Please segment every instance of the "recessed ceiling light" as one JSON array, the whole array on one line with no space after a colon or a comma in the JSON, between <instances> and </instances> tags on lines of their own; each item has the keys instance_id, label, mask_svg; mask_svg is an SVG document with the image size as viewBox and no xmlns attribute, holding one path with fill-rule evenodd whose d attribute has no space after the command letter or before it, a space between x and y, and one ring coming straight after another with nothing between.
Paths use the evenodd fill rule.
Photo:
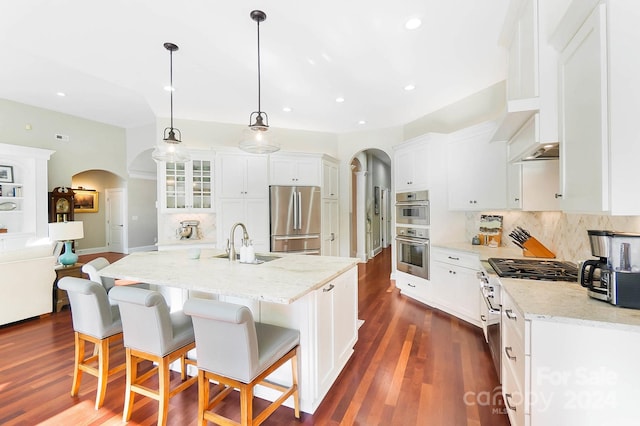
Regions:
<instances>
[{"instance_id":1,"label":"recessed ceiling light","mask_svg":"<svg viewBox=\"0 0 640 426\"><path fill-rule=\"evenodd\" d=\"M289 107L284 107L281 109L285 112L290 112L293 110Z\"/></svg>"},{"instance_id":2,"label":"recessed ceiling light","mask_svg":"<svg viewBox=\"0 0 640 426\"><path fill-rule=\"evenodd\" d=\"M335 101L338 103L342 103L346 100L342 97L337 97Z\"/></svg>"},{"instance_id":3,"label":"recessed ceiling light","mask_svg":"<svg viewBox=\"0 0 640 426\"><path fill-rule=\"evenodd\" d=\"M365 120L362 120L358 121L359 126L360 125L362 125L366 124L366 121Z\"/></svg>"},{"instance_id":4,"label":"recessed ceiling light","mask_svg":"<svg viewBox=\"0 0 640 426\"><path fill-rule=\"evenodd\" d=\"M311 65L315 65L316 64L314 60L310 58L307 58L307 62Z\"/></svg>"},{"instance_id":5,"label":"recessed ceiling light","mask_svg":"<svg viewBox=\"0 0 640 426\"><path fill-rule=\"evenodd\" d=\"M60 97L65 97L66 95L66 93L62 92L57 92L56 95Z\"/></svg>"},{"instance_id":6,"label":"recessed ceiling light","mask_svg":"<svg viewBox=\"0 0 640 426\"><path fill-rule=\"evenodd\" d=\"M170 92L175 91L175 88L171 86L164 86L163 90Z\"/></svg>"},{"instance_id":7,"label":"recessed ceiling light","mask_svg":"<svg viewBox=\"0 0 640 426\"><path fill-rule=\"evenodd\" d=\"M405 92L406 91L411 91L415 89L415 85L411 84L409 84L404 87Z\"/></svg>"},{"instance_id":8,"label":"recessed ceiling light","mask_svg":"<svg viewBox=\"0 0 640 426\"><path fill-rule=\"evenodd\" d=\"M411 18L407 20L405 24L405 28L409 30L413 30L416 29L420 27L422 23L420 19L418 18Z\"/></svg>"}]
</instances>

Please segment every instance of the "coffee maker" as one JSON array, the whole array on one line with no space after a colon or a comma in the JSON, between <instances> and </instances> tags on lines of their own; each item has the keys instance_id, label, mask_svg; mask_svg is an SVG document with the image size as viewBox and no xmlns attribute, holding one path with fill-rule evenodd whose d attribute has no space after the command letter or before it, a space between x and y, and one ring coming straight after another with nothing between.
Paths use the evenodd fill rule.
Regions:
<instances>
[{"instance_id":1,"label":"coffee maker","mask_svg":"<svg viewBox=\"0 0 640 426\"><path fill-rule=\"evenodd\" d=\"M640 248L640 234L636 234L601 230L588 230L589 239L592 255L599 258L581 262L578 279L580 284L588 289L588 295L593 298L605 301L618 306L640 309Z\"/></svg>"}]
</instances>

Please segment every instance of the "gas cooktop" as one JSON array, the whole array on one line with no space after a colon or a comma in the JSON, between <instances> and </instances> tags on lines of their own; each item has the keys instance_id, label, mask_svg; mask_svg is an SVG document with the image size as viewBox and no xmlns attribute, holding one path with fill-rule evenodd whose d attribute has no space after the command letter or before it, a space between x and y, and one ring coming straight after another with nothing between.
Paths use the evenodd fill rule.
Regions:
<instances>
[{"instance_id":1,"label":"gas cooktop","mask_svg":"<svg viewBox=\"0 0 640 426\"><path fill-rule=\"evenodd\" d=\"M500 277L529 279L534 280L565 281L574 282L578 282L578 270L576 266L571 263L551 260L528 259L488 258L489 263Z\"/></svg>"}]
</instances>

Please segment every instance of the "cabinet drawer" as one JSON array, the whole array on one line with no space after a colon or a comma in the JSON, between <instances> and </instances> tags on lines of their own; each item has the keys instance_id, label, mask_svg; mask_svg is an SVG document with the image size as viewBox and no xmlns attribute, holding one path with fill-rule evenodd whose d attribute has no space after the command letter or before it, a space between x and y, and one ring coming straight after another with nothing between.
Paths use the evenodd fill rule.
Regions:
<instances>
[{"instance_id":1,"label":"cabinet drawer","mask_svg":"<svg viewBox=\"0 0 640 426\"><path fill-rule=\"evenodd\" d=\"M502 331L501 360L506 369L511 369L518 385L521 389L525 384L525 364L524 341L518 334L514 327L503 327Z\"/></svg>"},{"instance_id":2,"label":"cabinet drawer","mask_svg":"<svg viewBox=\"0 0 640 426\"><path fill-rule=\"evenodd\" d=\"M525 395L522 387L518 384L513 371L509 366L504 366L502 370L502 390L506 411L509 417L510 423L513 426L524 426L526 417L525 408Z\"/></svg>"},{"instance_id":3,"label":"cabinet drawer","mask_svg":"<svg viewBox=\"0 0 640 426\"><path fill-rule=\"evenodd\" d=\"M432 247L431 255L433 261L441 262L462 267L478 270L480 269L480 263L478 255L471 253Z\"/></svg>"},{"instance_id":4,"label":"cabinet drawer","mask_svg":"<svg viewBox=\"0 0 640 426\"><path fill-rule=\"evenodd\" d=\"M523 348L528 355L529 353L529 348L525 341L525 330L526 326L524 316L518 307L513 301L503 287L501 296L502 308L502 325L503 333L507 333L507 330L511 330L516 335L513 337L524 343L523 344Z\"/></svg>"}]
</instances>

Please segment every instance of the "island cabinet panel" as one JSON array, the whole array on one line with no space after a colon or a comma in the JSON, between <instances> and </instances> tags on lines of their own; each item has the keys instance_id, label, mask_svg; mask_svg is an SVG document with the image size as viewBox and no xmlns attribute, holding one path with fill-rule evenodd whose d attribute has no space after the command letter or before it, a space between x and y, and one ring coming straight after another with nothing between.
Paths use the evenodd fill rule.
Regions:
<instances>
[{"instance_id":1,"label":"island cabinet panel","mask_svg":"<svg viewBox=\"0 0 640 426\"><path fill-rule=\"evenodd\" d=\"M300 405L303 412L314 413L353 353L353 348L357 340L357 267L354 267L290 305L260 302L260 321L300 330L301 336L300 367ZM272 377L276 382L291 383L291 367L287 364L274 373ZM266 388L258 388L255 395L271 399L277 395ZM285 405L293 406L290 399Z\"/></svg>"}]
</instances>

